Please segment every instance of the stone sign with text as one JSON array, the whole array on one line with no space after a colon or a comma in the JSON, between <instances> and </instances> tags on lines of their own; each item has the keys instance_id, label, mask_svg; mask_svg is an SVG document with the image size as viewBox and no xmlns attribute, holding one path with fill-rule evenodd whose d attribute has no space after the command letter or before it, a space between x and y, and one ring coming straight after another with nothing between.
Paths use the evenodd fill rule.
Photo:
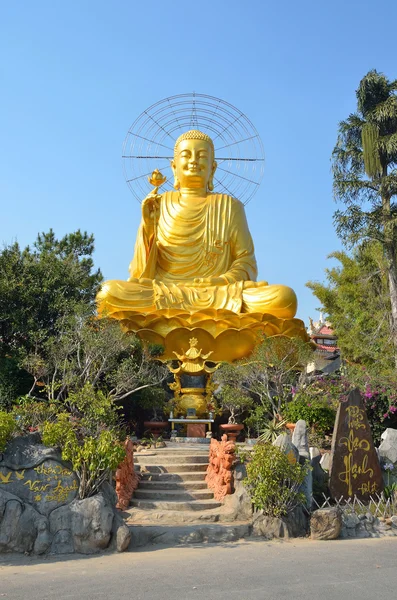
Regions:
<instances>
[{"instance_id":1,"label":"stone sign with text","mask_svg":"<svg viewBox=\"0 0 397 600\"><path fill-rule=\"evenodd\" d=\"M349 393L347 401L340 403L337 413L332 443L330 478L329 485L332 497L336 499L344 498L344 499L356 497L362 501L366 501L382 492L383 488L383 480L378 457L374 446L370 427L361 395L358 389L354 389Z\"/></svg>"},{"instance_id":2,"label":"stone sign with text","mask_svg":"<svg viewBox=\"0 0 397 600\"><path fill-rule=\"evenodd\" d=\"M16 496L29 503L40 513L47 516L56 508L69 503L76 497L78 489L78 482L75 474L69 469L60 463L54 460L46 460L34 468L23 468L18 470L5 467L0 464L0 489Z\"/></svg>"}]
</instances>

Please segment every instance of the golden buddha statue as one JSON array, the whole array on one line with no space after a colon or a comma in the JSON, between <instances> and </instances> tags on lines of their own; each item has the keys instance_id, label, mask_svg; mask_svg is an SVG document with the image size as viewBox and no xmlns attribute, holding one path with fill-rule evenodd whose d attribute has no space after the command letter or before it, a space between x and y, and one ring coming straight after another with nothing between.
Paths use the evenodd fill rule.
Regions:
<instances>
[{"instance_id":1,"label":"golden buddha statue","mask_svg":"<svg viewBox=\"0 0 397 600\"><path fill-rule=\"evenodd\" d=\"M101 310L116 318L124 318L129 311L145 313L168 308L179 308L191 312L206 309L222 309L237 313L265 313L284 319L294 318L297 306L296 296L291 288L279 285L268 285L266 281L256 282L257 270L253 244L242 203L229 195L212 193L214 175L217 165L214 155L214 146L210 137L202 132L193 130L181 135L175 143L174 158L171 164L175 179L174 185L175 191L162 194L152 193L145 198L142 205L142 218L137 237L134 256L130 266L130 277L128 281L109 281L104 284L98 298Z\"/></svg>"}]
</instances>

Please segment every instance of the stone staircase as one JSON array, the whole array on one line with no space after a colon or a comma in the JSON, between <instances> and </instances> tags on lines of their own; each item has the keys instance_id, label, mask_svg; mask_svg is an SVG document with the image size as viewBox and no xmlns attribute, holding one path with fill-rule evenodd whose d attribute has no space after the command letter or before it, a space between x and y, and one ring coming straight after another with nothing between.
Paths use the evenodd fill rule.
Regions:
<instances>
[{"instance_id":1,"label":"stone staircase","mask_svg":"<svg viewBox=\"0 0 397 600\"><path fill-rule=\"evenodd\" d=\"M221 502L214 499L213 494L207 487L205 479L208 462L209 449L201 444L180 447L170 443L166 448L150 450L134 454L135 469L140 475L140 483L131 502L131 507L125 512L126 522L130 527L132 535L132 546L136 547L148 544L159 543L174 545L183 543L233 541L249 535L249 523L233 521Z\"/></svg>"}]
</instances>

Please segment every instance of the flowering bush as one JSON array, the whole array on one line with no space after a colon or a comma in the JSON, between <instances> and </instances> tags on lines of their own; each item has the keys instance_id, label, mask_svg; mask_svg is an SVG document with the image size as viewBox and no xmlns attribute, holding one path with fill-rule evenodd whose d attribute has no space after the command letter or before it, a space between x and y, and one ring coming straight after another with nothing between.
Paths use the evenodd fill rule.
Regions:
<instances>
[{"instance_id":1,"label":"flowering bush","mask_svg":"<svg viewBox=\"0 0 397 600\"><path fill-rule=\"evenodd\" d=\"M348 394L353 388L358 387L362 394L375 443L379 443L381 435L386 427L397 428L397 376L392 373L374 373L363 367L349 366L342 375L321 376L301 390L293 390L293 401L288 403L283 415L290 420L304 419L310 424L316 424L316 430L326 432L327 427L332 428L331 417L332 411L335 419L335 412L339 403L347 401Z\"/></svg>"},{"instance_id":2,"label":"flowering bush","mask_svg":"<svg viewBox=\"0 0 397 600\"><path fill-rule=\"evenodd\" d=\"M292 401L288 403L284 412L284 416L290 421L295 422L303 418L310 427L314 427L317 432L321 434L329 433L332 429L335 421L336 410L335 403L331 404L327 398L317 397L309 393L303 392L298 392Z\"/></svg>"},{"instance_id":3,"label":"flowering bush","mask_svg":"<svg viewBox=\"0 0 397 600\"><path fill-rule=\"evenodd\" d=\"M380 443L381 439L381 435L387 427L397 428L397 379L395 373L376 373L370 372L365 368L356 368L349 369L349 378L352 387L357 386L361 390L366 408L368 419L371 427L373 439L376 444Z\"/></svg>"}]
</instances>

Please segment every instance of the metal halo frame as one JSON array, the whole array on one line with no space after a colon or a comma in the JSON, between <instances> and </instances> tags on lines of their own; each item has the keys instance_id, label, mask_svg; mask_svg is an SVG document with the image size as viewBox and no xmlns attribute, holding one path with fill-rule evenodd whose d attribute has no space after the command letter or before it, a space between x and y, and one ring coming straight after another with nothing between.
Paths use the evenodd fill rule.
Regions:
<instances>
[{"instance_id":1,"label":"metal halo frame","mask_svg":"<svg viewBox=\"0 0 397 600\"><path fill-rule=\"evenodd\" d=\"M157 102L144 111L134 122L128 132L123 145L123 167L126 181L136 200L141 201L154 189L147 180L154 170L159 169L168 179L161 188L161 193L173 189L173 174L169 163L173 158L175 141L183 133L192 129L197 129L207 134L212 138L215 148L215 157L218 164L214 179L214 192L228 194L247 204L255 194L263 178L264 166L264 152L262 142L256 129L249 119L239 110L232 105L216 97L193 92L169 97Z\"/></svg>"}]
</instances>

